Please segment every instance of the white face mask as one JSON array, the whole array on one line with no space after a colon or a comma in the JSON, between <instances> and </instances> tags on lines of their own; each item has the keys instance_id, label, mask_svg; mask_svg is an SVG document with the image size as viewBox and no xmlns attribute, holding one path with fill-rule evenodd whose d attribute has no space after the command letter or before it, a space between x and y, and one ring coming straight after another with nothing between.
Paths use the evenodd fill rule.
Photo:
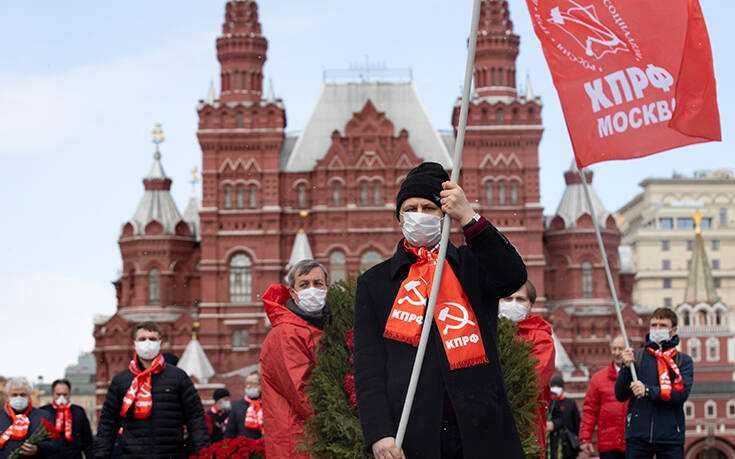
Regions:
<instances>
[{"instance_id":1,"label":"white face mask","mask_svg":"<svg viewBox=\"0 0 735 459\"><path fill-rule=\"evenodd\" d=\"M69 402L68 401L64 396L59 396L55 401L56 405L60 406L65 405Z\"/></svg>"},{"instance_id":2,"label":"white face mask","mask_svg":"<svg viewBox=\"0 0 735 459\"><path fill-rule=\"evenodd\" d=\"M515 301L508 301L510 302L501 301L499 304L499 311L498 316L507 318L515 322L518 322L526 318L528 311L526 307L522 305Z\"/></svg>"},{"instance_id":3,"label":"white face mask","mask_svg":"<svg viewBox=\"0 0 735 459\"><path fill-rule=\"evenodd\" d=\"M231 402L229 401L224 401L220 403L219 408L222 411L230 411L231 409Z\"/></svg>"},{"instance_id":4,"label":"white face mask","mask_svg":"<svg viewBox=\"0 0 735 459\"><path fill-rule=\"evenodd\" d=\"M550 388L550 392L555 395L558 396L562 395L563 389L560 387L555 386Z\"/></svg>"},{"instance_id":5,"label":"white face mask","mask_svg":"<svg viewBox=\"0 0 735 459\"><path fill-rule=\"evenodd\" d=\"M654 342L659 344L662 342L670 339L670 330L666 329L649 329L649 336L650 340Z\"/></svg>"},{"instance_id":6,"label":"white face mask","mask_svg":"<svg viewBox=\"0 0 735 459\"><path fill-rule=\"evenodd\" d=\"M297 292L298 298L298 306L305 311L313 313L322 310L325 305L327 290L320 289L313 287L303 289Z\"/></svg>"},{"instance_id":7,"label":"white face mask","mask_svg":"<svg viewBox=\"0 0 735 459\"><path fill-rule=\"evenodd\" d=\"M252 400L257 399L260 397L260 389L256 388L246 388L246 396Z\"/></svg>"},{"instance_id":8,"label":"white face mask","mask_svg":"<svg viewBox=\"0 0 735 459\"><path fill-rule=\"evenodd\" d=\"M436 245L441 239L441 218L437 216L418 212L402 212L403 219L402 232L409 244L416 247L423 247L430 248Z\"/></svg>"},{"instance_id":9,"label":"white face mask","mask_svg":"<svg viewBox=\"0 0 735 459\"><path fill-rule=\"evenodd\" d=\"M27 409L28 405L28 397L16 396L18 397L13 397L9 398L8 402L12 409L19 411L23 411Z\"/></svg>"},{"instance_id":10,"label":"white face mask","mask_svg":"<svg viewBox=\"0 0 735 459\"><path fill-rule=\"evenodd\" d=\"M135 349L138 356L142 359L147 360L151 360L155 358L160 352L160 340L154 341L147 340L145 341L135 341Z\"/></svg>"}]
</instances>

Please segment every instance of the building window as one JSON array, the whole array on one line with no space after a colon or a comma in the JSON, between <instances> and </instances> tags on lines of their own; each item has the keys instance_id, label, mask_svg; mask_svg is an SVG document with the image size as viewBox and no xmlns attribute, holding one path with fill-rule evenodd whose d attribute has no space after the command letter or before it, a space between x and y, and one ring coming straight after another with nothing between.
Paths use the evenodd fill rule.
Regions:
<instances>
[{"instance_id":1,"label":"building window","mask_svg":"<svg viewBox=\"0 0 735 459\"><path fill-rule=\"evenodd\" d=\"M690 338L687 343L687 352L691 357L694 362L697 362L701 360L700 349L700 343L699 339L695 338Z\"/></svg>"},{"instance_id":2,"label":"building window","mask_svg":"<svg viewBox=\"0 0 735 459\"><path fill-rule=\"evenodd\" d=\"M672 279L670 278L663 278L662 281L662 287L665 289L670 289L672 286Z\"/></svg>"},{"instance_id":3,"label":"building window","mask_svg":"<svg viewBox=\"0 0 735 459\"><path fill-rule=\"evenodd\" d=\"M703 218L700 223L700 228L703 229L710 229L712 226L712 218L710 217L705 217L707 218Z\"/></svg>"},{"instance_id":4,"label":"building window","mask_svg":"<svg viewBox=\"0 0 735 459\"><path fill-rule=\"evenodd\" d=\"M249 346L248 341L248 337L249 335L248 330L242 329L234 330L232 334L232 344L233 348L246 348Z\"/></svg>"},{"instance_id":5,"label":"building window","mask_svg":"<svg viewBox=\"0 0 735 459\"><path fill-rule=\"evenodd\" d=\"M661 243L661 250L664 251L669 251L670 249L670 241L668 240L662 240Z\"/></svg>"},{"instance_id":6,"label":"building window","mask_svg":"<svg viewBox=\"0 0 735 459\"><path fill-rule=\"evenodd\" d=\"M712 400L708 400L705 404L705 417L708 418L716 418L716 403Z\"/></svg>"},{"instance_id":7,"label":"building window","mask_svg":"<svg viewBox=\"0 0 735 459\"><path fill-rule=\"evenodd\" d=\"M495 86L496 84L496 70L495 68L491 68L491 86Z\"/></svg>"},{"instance_id":8,"label":"building window","mask_svg":"<svg viewBox=\"0 0 735 459\"><path fill-rule=\"evenodd\" d=\"M702 310L701 310L697 313L698 321L698 325L707 325L708 323L708 316L706 311Z\"/></svg>"},{"instance_id":9,"label":"building window","mask_svg":"<svg viewBox=\"0 0 735 459\"><path fill-rule=\"evenodd\" d=\"M488 205L492 205L493 201L493 186L492 182L487 182L485 186L485 190L486 194L485 196L486 204Z\"/></svg>"},{"instance_id":10,"label":"building window","mask_svg":"<svg viewBox=\"0 0 735 459\"><path fill-rule=\"evenodd\" d=\"M687 401L684 405L685 417L689 420L694 419L694 407L692 402Z\"/></svg>"},{"instance_id":11,"label":"building window","mask_svg":"<svg viewBox=\"0 0 735 459\"><path fill-rule=\"evenodd\" d=\"M692 240L686 240L686 250L688 251L692 251L694 247L694 241Z\"/></svg>"},{"instance_id":12,"label":"building window","mask_svg":"<svg viewBox=\"0 0 735 459\"><path fill-rule=\"evenodd\" d=\"M713 279L714 287L717 288L721 288L721 278L719 277L714 277Z\"/></svg>"},{"instance_id":13,"label":"building window","mask_svg":"<svg viewBox=\"0 0 735 459\"><path fill-rule=\"evenodd\" d=\"M238 86L239 74L239 72L235 71L234 73L233 71L232 77L233 89L236 90L237 90Z\"/></svg>"},{"instance_id":14,"label":"building window","mask_svg":"<svg viewBox=\"0 0 735 459\"><path fill-rule=\"evenodd\" d=\"M662 260L662 270L670 270L671 268L671 264L670 260L666 259L664 260Z\"/></svg>"},{"instance_id":15,"label":"building window","mask_svg":"<svg viewBox=\"0 0 735 459\"><path fill-rule=\"evenodd\" d=\"M727 226L727 209L725 208L720 208L719 211L719 225L722 226Z\"/></svg>"},{"instance_id":16,"label":"building window","mask_svg":"<svg viewBox=\"0 0 735 459\"><path fill-rule=\"evenodd\" d=\"M303 184L299 184L297 190L297 204L298 208L302 209L306 208L306 186Z\"/></svg>"},{"instance_id":17,"label":"building window","mask_svg":"<svg viewBox=\"0 0 735 459\"><path fill-rule=\"evenodd\" d=\"M731 418L735 417L735 400L732 399L727 402L727 417Z\"/></svg>"},{"instance_id":18,"label":"building window","mask_svg":"<svg viewBox=\"0 0 735 459\"><path fill-rule=\"evenodd\" d=\"M236 200L236 204L238 209L242 209L244 206L244 189L241 185L237 187Z\"/></svg>"},{"instance_id":19,"label":"building window","mask_svg":"<svg viewBox=\"0 0 735 459\"><path fill-rule=\"evenodd\" d=\"M711 240L711 250L716 251L718 251L720 247L720 241L718 240Z\"/></svg>"},{"instance_id":20,"label":"building window","mask_svg":"<svg viewBox=\"0 0 735 459\"><path fill-rule=\"evenodd\" d=\"M231 188L228 186L224 188L224 208L228 209L231 208Z\"/></svg>"},{"instance_id":21,"label":"building window","mask_svg":"<svg viewBox=\"0 0 735 459\"><path fill-rule=\"evenodd\" d=\"M672 298L668 297L664 298L664 307L670 308L671 306L672 308Z\"/></svg>"},{"instance_id":22,"label":"building window","mask_svg":"<svg viewBox=\"0 0 735 459\"><path fill-rule=\"evenodd\" d=\"M691 322L690 321L690 315L689 311L684 311L682 314L682 319L681 319L683 326L690 326Z\"/></svg>"},{"instance_id":23,"label":"building window","mask_svg":"<svg viewBox=\"0 0 735 459\"><path fill-rule=\"evenodd\" d=\"M691 259L690 259L686 261L686 266L687 270L690 270L691 268Z\"/></svg>"},{"instance_id":24,"label":"building window","mask_svg":"<svg viewBox=\"0 0 735 459\"><path fill-rule=\"evenodd\" d=\"M241 90L246 90L246 72L242 72L241 74L240 85Z\"/></svg>"},{"instance_id":25,"label":"building window","mask_svg":"<svg viewBox=\"0 0 735 459\"><path fill-rule=\"evenodd\" d=\"M503 183L499 183L498 186L498 204L503 205L505 205L505 184Z\"/></svg>"},{"instance_id":26,"label":"building window","mask_svg":"<svg viewBox=\"0 0 735 459\"><path fill-rule=\"evenodd\" d=\"M249 208L254 210L257 206L257 189L256 185L250 185L249 194Z\"/></svg>"},{"instance_id":27,"label":"building window","mask_svg":"<svg viewBox=\"0 0 735 459\"><path fill-rule=\"evenodd\" d=\"M252 283L252 263L250 257L241 253L232 257L230 264L230 283L229 290L231 303L247 303L251 301Z\"/></svg>"},{"instance_id":28,"label":"building window","mask_svg":"<svg viewBox=\"0 0 735 459\"><path fill-rule=\"evenodd\" d=\"M160 300L160 273L158 269L152 268L149 272L149 304L153 305L155 304L159 304Z\"/></svg>"},{"instance_id":29,"label":"building window","mask_svg":"<svg viewBox=\"0 0 735 459\"><path fill-rule=\"evenodd\" d=\"M516 182L512 182L511 185L511 204L515 204L514 205L518 203L518 185Z\"/></svg>"},{"instance_id":30,"label":"building window","mask_svg":"<svg viewBox=\"0 0 735 459\"><path fill-rule=\"evenodd\" d=\"M694 229L694 222L692 218L686 217L680 217L676 219L676 223L677 229Z\"/></svg>"},{"instance_id":31,"label":"building window","mask_svg":"<svg viewBox=\"0 0 735 459\"><path fill-rule=\"evenodd\" d=\"M502 110L498 109L496 113L497 119L497 123L498 125L502 125L503 123L503 114Z\"/></svg>"},{"instance_id":32,"label":"building window","mask_svg":"<svg viewBox=\"0 0 735 459\"><path fill-rule=\"evenodd\" d=\"M377 206L380 205L381 201L380 192L380 184L381 183L377 182L373 184L373 204Z\"/></svg>"},{"instance_id":33,"label":"building window","mask_svg":"<svg viewBox=\"0 0 735 459\"><path fill-rule=\"evenodd\" d=\"M366 182L362 182L360 186L360 197L361 205L367 205L368 203L368 185Z\"/></svg>"},{"instance_id":34,"label":"building window","mask_svg":"<svg viewBox=\"0 0 735 459\"><path fill-rule=\"evenodd\" d=\"M718 259L713 259L712 262L712 269L715 270L719 270L720 268L720 260Z\"/></svg>"},{"instance_id":35,"label":"building window","mask_svg":"<svg viewBox=\"0 0 735 459\"><path fill-rule=\"evenodd\" d=\"M237 113L237 128L239 129L243 128L243 114L241 113Z\"/></svg>"},{"instance_id":36,"label":"building window","mask_svg":"<svg viewBox=\"0 0 735 459\"><path fill-rule=\"evenodd\" d=\"M723 315L723 311L719 309L715 311L715 325L724 325Z\"/></svg>"},{"instance_id":37,"label":"building window","mask_svg":"<svg viewBox=\"0 0 735 459\"><path fill-rule=\"evenodd\" d=\"M343 252L339 251L334 251L330 256L329 261L329 265L330 273L332 281L345 280L346 276L345 265L345 257Z\"/></svg>"},{"instance_id":38,"label":"building window","mask_svg":"<svg viewBox=\"0 0 735 459\"><path fill-rule=\"evenodd\" d=\"M660 218L659 221L659 229L673 229L673 219L671 218Z\"/></svg>"},{"instance_id":39,"label":"building window","mask_svg":"<svg viewBox=\"0 0 735 459\"><path fill-rule=\"evenodd\" d=\"M582 294L584 298L591 298L593 295L593 286L592 267L590 262L586 261L582 263Z\"/></svg>"},{"instance_id":40,"label":"building window","mask_svg":"<svg viewBox=\"0 0 735 459\"><path fill-rule=\"evenodd\" d=\"M497 75L498 79L498 86L502 86L503 84L503 73L502 69L498 69Z\"/></svg>"},{"instance_id":41,"label":"building window","mask_svg":"<svg viewBox=\"0 0 735 459\"><path fill-rule=\"evenodd\" d=\"M714 337L709 337L706 342L706 360L709 362L715 362L720 360L720 348L718 339Z\"/></svg>"},{"instance_id":42,"label":"building window","mask_svg":"<svg viewBox=\"0 0 735 459\"><path fill-rule=\"evenodd\" d=\"M371 250L366 252L361 256L360 263L360 271L363 272L374 266L382 261L381 255L375 251Z\"/></svg>"},{"instance_id":43,"label":"building window","mask_svg":"<svg viewBox=\"0 0 735 459\"><path fill-rule=\"evenodd\" d=\"M333 201L333 205L336 206L340 206L341 202L341 184L337 182L336 181L333 185L333 196L332 194Z\"/></svg>"}]
</instances>

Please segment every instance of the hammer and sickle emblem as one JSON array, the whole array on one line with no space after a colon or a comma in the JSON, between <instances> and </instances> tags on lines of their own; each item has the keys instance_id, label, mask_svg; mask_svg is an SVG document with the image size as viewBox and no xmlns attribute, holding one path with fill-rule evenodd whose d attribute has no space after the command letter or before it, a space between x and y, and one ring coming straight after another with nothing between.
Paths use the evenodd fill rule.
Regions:
<instances>
[{"instance_id":1,"label":"hammer and sickle emblem","mask_svg":"<svg viewBox=\"0 0 735 459\"><path fill-rule=\"evenodd\" d=\"M405 284L404 287L408 293L397 301L398 304L401 304L407 301L413 305L426 305L426 300L419 291L417 287L421 285L421 281L415 280ZM412 290L418 299L418 300L411 299L410 294Z\"/></svg>"},{"instance_id":2,"label":"hammer and sickle emblem","mask_svg":"<svg viewBox=\"0 0 735 459\"><path fill-rule=\"evenodd\" d=\"M460 329L469 324L474 326L476 324L469 319L469 314L466 308L460 304L447 302L442 304L449 305L441 310L437 318L446 324L442 333L445 336L449 329ZM449 314L451 305L456 307L462 312L462 317ZM458 321L454 325L446 323L446 319L452 319Z\"/></svg>"}]
</instances>

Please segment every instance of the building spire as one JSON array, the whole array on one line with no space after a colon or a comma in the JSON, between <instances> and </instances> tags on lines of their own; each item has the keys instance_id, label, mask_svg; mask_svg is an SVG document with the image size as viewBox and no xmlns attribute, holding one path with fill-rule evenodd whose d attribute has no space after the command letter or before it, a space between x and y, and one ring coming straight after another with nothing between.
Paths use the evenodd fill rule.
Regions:
<instances>
[{"instance_id":1,"label":"building spire","mask_svg":"<svg viewBox=\"0 0 735 459\"><path fill-rule=\"evenodd\" d=\"M701 223L703 216L697 208L692 216L695 223L695 239L684 298L684 302L693 305L703 303L714 304L720 299L715 288L701 231Z\"/></svg>"},{"instance_id":2,"label":"building spire","mask_svg":"<svg viewBox=\"0 0 735 459\"><path fill-rule=\"evenodd\" d=\"M207 101L208 105L213 105L215 101L215 90L213 80L210 80L210 84L208 92Z\"/></svg>"},{"instance_id":3,"label":"building spire","mask_svg":"<svg viewBox=\"0 0 735 459\"><path fill-rule=\"evenodd\" d=\"M285 268L289 269L300 261L308 259L314 259L306 233L303 228L303 221L308 215L308 211L300 211L300 216L302 220L301 228L300 228L295 237L289 261Z\"/></svg>"},{"instance_id":4,"label":"building spire","mask_svg":"<svg viewBox=\"0 0 735 459\"><path fill-rule=\"evenodd\" d=\"M477 54L474 66L474 78L477 97L490 97L517 98L516 81L516 66L515 61L518 54L520 38L517 34L513 33L513 24L511 20L507 0L483 0L481 4L480 19L477 43Z\"/></svg>"},{"instance_id":5,"label":"building spire","mask_svg":"<svg viewBox=\"0 0 735 459\"><path fill-rule=\"evenodd\" d=\"M269 78L266 100L269 103L274 103L275 101L275 97L273 85L272 78Z\"/></svg>"},{"instance_id":6,"label":"building spire","mask_svg":"<svg viewBox=\"0 0 735 459\"><path fill-rule=\"evenodd\" d=\"M534 99L535 97L531 83L530 76L531 75L527 73L526 77L525 92L525 100L529 101Z\"/></svg>"}]
</instances>

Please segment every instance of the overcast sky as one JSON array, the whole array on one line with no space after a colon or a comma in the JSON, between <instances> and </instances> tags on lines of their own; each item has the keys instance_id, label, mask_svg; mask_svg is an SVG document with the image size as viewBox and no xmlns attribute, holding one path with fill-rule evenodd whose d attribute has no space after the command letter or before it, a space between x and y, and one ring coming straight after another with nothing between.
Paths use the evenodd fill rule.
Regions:
<instances>
[{"instance_id":1,"label":"overcast sky","mask_svg":"<svg viewBox=\"0 0 735 459\"><path fill-rule=\"evenodd\" d=\"M166 140L161 147L164 169L173 180L172 194L182 212L190 192L190 170L201 165L201 153L195 136L197 121L195 106L219 72L214 45L224 16L224 1L174 0L110 2L41 0L34 1L0 0L0 156L5 172L0 183L2 222L0 226L0 312L2 319L0 375L45 376L46 380L62 376L65 366L74 363L80 351L93 349L92 327L93 315L115 313L114 282L122 265L117 242L122 223L131 218L144 190L141 181L151 167L153 149L150 133L155 123L162 123ZM302 129L319 95L323 69L342 68L369 60L390 67L412 67L415 85L437 129L450 129L451 110L462 85L472 1L356 0L261 0L259 17L269 44L265 75L273 80L276 95L284 99L289 132ZM735 54L732 43L732 0L701 0L712 41L724 142L692 146L633 161L604 163L593 166L595 187L607 209L615 211L639 192L638 182L647 177L669 177L673 171L689 174L698 169L734 168L732 134L735 130ZM511 1L511 17L522 40L516 69L521 87L529 73L534 91L542 97L545 130L540 148L542 203L546 214L554 213L564 188L563 173L572 161L572 151L556 94L523 0Z\"/></svg>"}]
</instances>

